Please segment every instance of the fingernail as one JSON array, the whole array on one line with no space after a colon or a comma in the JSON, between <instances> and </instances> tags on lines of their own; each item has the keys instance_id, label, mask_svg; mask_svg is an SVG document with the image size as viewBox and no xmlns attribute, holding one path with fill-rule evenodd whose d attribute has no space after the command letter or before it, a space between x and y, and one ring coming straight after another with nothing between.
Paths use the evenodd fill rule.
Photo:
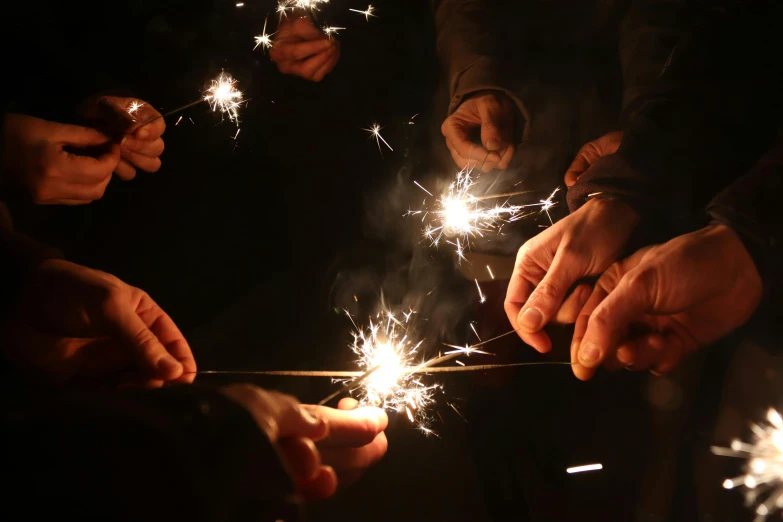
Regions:
<instances>
[{"instance_id":1,"label":"fingernail","mask_svg":"<svg viewBox=\"0 0 783 522\"><path fill-rule=\"evenodd\" d=\"M494 151L498 150L499 146L499 144L495 139L491 139L486 142L486 147L488 151Z\"/></svg>"},{"instance_id":2,"label":"fingernail","mask_svg":"<svg viewBox=\"0 0 783 522\"><path fill-rule=\"evenodd\" d=\"M592 343L584 343L580 348L578 354L580 361L591 367L596 364L599 359L600 355L600 350Z\"/></svg>"},{"instance_id":3,"label":"fingernail","mask_svg":"<svg viewBox=\"0 0 783 522\"><path fill-rule=\"evenodd\" d=\"M127 136L123 136L123 137L120 143L120 146L124 145L127 140Z\"/></svg>"},{"instance_id":4,"label":"fingernail","mask_svg":"<svg viewBox=\"0 0 783 522\"><path fill-rule=\"evenodd\" d=\"M140 129L135 133L137 138L140 139L146 139L149 135L149 131L145 129Z\"/></svg>"},{"instance_id":5,"label":"fingernail","mask_svg":"<svg viewBox=\"0 0 783 522\"><path fill-rule=\"evenodd\" d=\"M541 312L535 308L528 308L522 315L520 322L525 329L533 331L537 331L543 321L543 316Z\"/></svg>"},{"instance_id":6,"label":"fingernail","mask_svg":"<svg viewBox=\"0 0 783 522\"><path fill-rule=\"evenodd\" d=\"M303 417L310 422L314 424L317 424L321 421L317 413L301 405L300 410Z\"/></svg>"},{"instance_id":7,"label":"fingernail","mask_svg":"<svg viewBox=\"0 0 783 522\"><path fill-rule=\"evenodd\" d=\"M173 373L174 373L182 368L180 363L174 359L170 357L164 357L159 360L157 364L157 369L162 373L167 375Z\"/></svg>"}]
</instances>

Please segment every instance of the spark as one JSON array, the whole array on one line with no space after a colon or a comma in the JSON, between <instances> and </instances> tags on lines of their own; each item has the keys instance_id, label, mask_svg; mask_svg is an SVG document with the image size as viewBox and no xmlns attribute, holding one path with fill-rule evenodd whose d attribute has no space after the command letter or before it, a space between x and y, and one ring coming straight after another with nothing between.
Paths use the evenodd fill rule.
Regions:
<instances>
[{"instance_id":1,"label":"spark","mask_svg":"<svg viewBox=\"0 0 783 522\"><path fill-rule=\"evenodd\" d=\"M287 17L287 11L292 11L296 9L301 9L307 11L311 14L315 11L318 11L318 6L325 3L328 3L329 0L280 0L275 11L282 17Z\"/></svg>"},{"instance_id":2,"label":"spark","mask_svg":"<svg viewBox=\"0 0 783 522\"><path fill-rule=\"evenodd\" d=\"M271 38L275 33L268 34L266 33L267 23L268 19L265 19L263 30L261 35L254 37L256 44L253 49L254 50L260 46L264 49L269 49L273 46L273 42Z\"/></svg>"},{"instance_id":3,"label":"spark","mask_svg":"<svg viewBox=\"0 0 783 522\"><path fill-rule=\"evenodd\" d=\"M372 13L374 12L374 8L372 4L368 5L368 9L364 11L356 9L350 9L348 10L359 14L365 15L367 21L369 22L369 17L375 17L377 16Z\"/></svg>"},{"instance_id":4,"label":"spark","mask_svg":"<svg viewBox=\"0 0 783 522\"><path fill-rule=\"evenodd\" d=\"M236 7L243 7L244 5L244 3L238 3L237 2Z\"/></svg>"},{"instance_id":5,"label":"spark","mask_svg":"<svg viewBox=\"0 0 783 522\"><path fill-rule=\"evenodd\" d=\"M462 362L458 360L456 360L455 363L461 366L465 366L466 365Z\"/></svg>"},{"instance_id":6,"label":"spark","mask_svg":"<svg viewBox=\"0 0 783 522\"><path fill-rule=\"evenodd\" d=\"M479 345L461 347L456 345L444 344L446 346L455 349L450 351L446 351L444 355L463 354L469 357L471 354L494 355L492 353L480 350L476 347Z\"/></svg>"},{"instance_id":7,"label":"spark","mask_svg":"<svg viewBox=\"0 0 783 522\"><path fill-rule=\"evenodd\" d=\"M183 116L180 116L175 124L175 126L176 126L180 123L183 118Z\"/></svg>"},{"instance_id":8,"label":"spark","mask_svg":"<svg viewBox=\"0 0 783 522\"><path fill-rule=\"evenodd\" d=\"M553 225L553 221L548 210L557 204L553 199L555 195L560 189L558 186L550 195L547 199L539 201L541 208L540 212L545 212L550 221L550 224Z\"/></svg>"},{"instance_id":9,"label":"spark","mask_svg":"<svg viewBox=\"0 0 783 522\"><path fill-rule=\"evenodd\" d=\"M232 138L235 140L236 140L241 130L242 129L238 129L234 137Z\"/></svg>"},{"instance_id":10,"label":"spark","mask_svg":"<svg viewBox=\"0 0 783 522\"><path fill-rule=\"evenodd\" d=\"M243 93L235 88L237 81L230 76L222 72L217 79L212 80L212 84L203 98L207 102L211 105L213 111L219 110L228 117L230 121L235 121L238 126L239 120L238 109L245 101L243 97Z\"/></svg>"},{"instance_id":11,"label":"spark","mask_svg":"<svg viewBox=\"0 0 783 522\"><path fill-rule=\"evenodd\" d=\"M379 150L382 156L382 150L380 145L381 141L387 146L391 152L393 149L383 137L381 136L380 131L382 128L379 124L373 123L370 127L371 128L361 129L371 134L370 138L375 137Z\"/></svg>"},{"instance_id":12,"label":"spark","mask_svg":"<svg viewBox=\"0 0 783 522\"><path fill-rule=\"evenodd\" d=\"M483 293L481 289L477 279L475 279L475 281L478 291L479 297L479 301L481 304L485 303L487 299L485 295Z\"/></svg>"},{"instance_id":13,"label":"spark","mask_svg":"<svg viewBox=\"0 0 783 522\"><path fill-rule=\"evenodd\" d=\"M420 188L425 192L431 196L433 196L434 195L430 192L416 181L414 181L414 184L418 186Z\"/></svg>"},{"instance_id":14,"label":"spark","mask_svg":"<svg viewBox=\"0 0 783 522\"><path fill-rule=\"evenodd\" d=\"M470 324L470 326L471 328L478 339L480 341L482 341L475 327L475 325L472 321Z\"/></svg>"},{"instance_id":15,"label":"spark","mask_svg":"<svg viewBox=\"0 0 783 522\"><path fill-rule=\"evenodd\" d=\"M486 267L488 272L490 276L494 281L495 277L492 271L490 266L488 264Z\"/></svg>"},{"instance_id":16,"label":"spark","mask_svg":"<svg viewBox=\"0 0 783 522\"><path fill-rule=\"evenodd\" d=\"M130 115L135 115L138 111L140 109L145 106L145 104L136 100L135 100L130 103L130 104L126 112Z\"/></svg>"},{"instance_id":17,"label":"spark","mask_svg":"<svg viewBox=\"0 0 783 522\"><path fill-rule=\"evenodd\" d=\"M343 27L324 26L323 28L322 26L322 31L331 39L332 35L338 35L340 30L345 30L345 28Z\"/></svg>"},{"instance_id":18,"label":"spark","mask_svg":"<svg viewBox=\"0 0 783 522\"><path fill-rule=\"evenodd\" d=\"M477 182L468 169L457 172L456 178L440 197L434 210L407 212L411 215L424 212L426 216L431 216L430 221L422 231L423 237L433 246L438 247L443 237L455 238L455 241L446 241L456 247L459 260L465 259L464 250L472 237L480 237L494 229L499 229L500 224L518 219L523 206L503 203L490 206L483 202L495 196L476 197L470 192ZM419 185L426 193L431 193Z\"/></svg>"},{"instance_id":19,"label":"spark","mask_svg":"<svg viewBox=\"0 0 783 522\"><path fill-rule=\"evenodd\" d=\"M712 452L717 455L743 458L747 460L744 469L745 475L725 480L723 484L723 488L730 489L740 486L745 488L745 499L748 506L756 506L754 522L763 522L770 514L783 509L783 419L775 409L770 408L767 413L767 424L752 424L751 429L754 435L753 443L746 443L736 439L732 441L730 448L712 447Z\"/></svg>"},{"instance_id":20,"label":"spark","mask_svg":"<svg viewBox=\"0 0 783 522\"><path fill-rule=\"evenodd\" d=\"M602 464L598 463L596 464L592 464L586 465L567 468L566 471L567 473L571 474L589 471L602 470L603 468Z\"/></svg>"}]
</instances>

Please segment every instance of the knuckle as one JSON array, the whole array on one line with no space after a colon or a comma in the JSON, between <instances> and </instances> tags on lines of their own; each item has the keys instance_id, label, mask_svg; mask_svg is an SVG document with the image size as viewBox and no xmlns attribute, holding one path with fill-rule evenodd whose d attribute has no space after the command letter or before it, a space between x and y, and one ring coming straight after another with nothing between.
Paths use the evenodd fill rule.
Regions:
<instances>
[{"instance_id":1,"label":"knuckle","mask_svg":"<svg viewBox=\"0 0 783 522\"><path fill-rule=\"evenodd\" d=\"M532 302L550 301L555 299L560 295L560 291L555 285L550 282L543 281L537 286L536 290L531 298Z\"/></svg>"}]
</instances>

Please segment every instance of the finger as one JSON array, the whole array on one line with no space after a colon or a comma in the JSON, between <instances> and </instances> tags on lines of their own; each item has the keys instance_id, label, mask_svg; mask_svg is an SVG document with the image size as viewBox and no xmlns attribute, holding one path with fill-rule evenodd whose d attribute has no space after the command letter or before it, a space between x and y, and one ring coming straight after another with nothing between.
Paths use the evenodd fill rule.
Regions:
<instances>
[{"instance_id":1,"label":"finger","mask_svg":"<svg viewBox=\"0 0 783 522\"><path fill-rule=\"evenodd\" d=\"M110 177L98 183L89 184L79 183L62 183L48 190L48 194L35 196L34 201L38 204L52 204L57 201L65 200L79 202L76 204L85 204L102 198L106 188L111 179Z\"/></svg>"},{"instance_id":2,"label":"finger","mask_svg":"<svg viewBox=\"0 0 783 522\"><path fill-rule=\"evenodd\" d=\"M552 322L559 324L573 324L576 320L587 301L592 294L592 286L588 284L579 284L564 301L560 308L552 319Z\"/></svg>"},{"instance_id":3,"label":"finger","mask_svg":"<svg viewBox=\"0 0 783 522\"><path fill-rule=\"evenodd\" d=\"M510 145L509 126L508 108L494 99L488 97L483 102L478 104L478 110L481 123L481 142L486 150L498 153L497 161L500 161L499 151L505 150Z\"/></svg>"},{"instance_id":4,"label":"finger","mask_svg":"<svg viewBox=\"0 0 783 522\"><path fill-rule=\"evenodd\" d=\"M381 431L372 442L361 447L357 448L329 449L325 449L321 451L321 457L324 463L333 467L340 477L342 478L344 472L354 470L365 470L379 461L386 454L388 447L388 442L385 433Z\"/></svg>"},{"instance_id":5,"label":"finger","mask_svg":"<svg viewBox=\"0 0 783 522\"><path fill-rule=\"evenodd\" d=\"M578 357L580 364L589 368L595 368L601 364L608 354L613 354L619 345L630 324L634 321L640 320L644 313L653 306L657 287L655 272L640 265L623 276L618 284L596 308L591 315L583 338L579 348Z\"/></svg>"},{"instance_id":6,"label":"finger","mask_svg":"<svg viewBox=\"0 0 783 522\"><path fill-rule=\"evenodd\" d=\"M584 146L579 152L565 173L564 180L567 187L573 186L581 175L588 170L592 162L583 152L584 150Z\"/></svg>"},{"instance_id":7,"label":"finger","mask_svg":"<svg viewBox=\"0 0 783 522\"><path fill-rule=\"evenodd\" d=\"M271 60L276 63L285 62L294 62L302 60L328 50L332 48L332 44L325 36L321 39L304 41L300 42L282 42L272 47L269 52Z\"/></svg>"},{"instance_id":8,"label":"finger","mask_svg":"<svg viewBox=\"0 0 783 522\"><path fill-rule=\"evenodd\" d=\"M278 67L282 73L296 75L304 79L311 80L316 72L322 65L328 61L330 56L328 52L324 52L300 62L296 62L288 64L279 64Z\"/></svg>"},{"instance_id":9,"label":"finger","mask_svg":"<svg viewBox=\"0 0 783 522\"><path fill-rule=\"evenodd\" d=\"M75 125L63 124L59 124L51 128L53 133L52 140L65 146L81 148L88 148L106 145L111 142L111 138L103 133L91 128Z\"/></svg>"},{"instance_id":10,"label":"finger","mask_svg":"<svg viewBox=\"0 0 783 522\"><path fill-rule=\"evenodd\" d=\"M345 397L339 401L337 407L338 410L353 410L358 407L359 403L356 399L349 397Z\"/></svg>"},{"instance_id":11,"label":"finger","mask_svg":"<svg viewBox=\"0 0 783 522\"><path fill-rule=\"evenodd\" d=\"M318 500L328 498L336 493L338 484L338 480L336 472L331 468L327 466L321 466L316 477L312 480L302 484L298 484L298 488L303 497L307 500Z\"/></svg>"},{"instance_id":12,"label":"finger","mask_svg":"<svg viewBox=\"0 0 783 522\"><path fill-rule=\"evenodd\" d=\"M501 157L496 153L491 153L483 147L472 142L470 135L470 127L468 123L453 114L447 118L442 125L441 131L452 151L452 155L455 154L469 162L471 161L484 162L485 164L482 170L489 165L494 165Z\"/></svg>"},{"instance_id":13,"label":"finger","mask_svg":"<svg viewBox=\"0 0 783 522\"><path fill-rule=\"evenodd\" d=\"M678 337L673 335L666 336L653 332L628 341L618 348L616 359L624 366L629 366L634 370L651 370L657 373L667 373L675 368L683 353L683 346Z\"/></svg>"},{"instance_id":14,"label":"finger","mask_svg":"<svg viewBox=\"0 0 783 522\"><path fill-rule=\"evenodd\" d=\"M293 476L296 481L308 481L316 479L320 470L321 460L321 456L312 440L302 437L292 437L279 440L278 445Z\"/></svg>"},{"instance_id":15,"label":"finger","mask_svg":"<svg viewBox=\"0 0 783 522\"><path fill-rule=\"evenodd\" d=\"M320 68L315 72L313 80L316 82L320 82L325 76L333 70L339 59L339 50L337 50L332 52L331 58Z\"/></svg>"},{"instance_id":16,"label":"finger","mask_svg":"<svg viewBox=\"0 0 783 522\"><path fill-rule=\"evenodd\" d=\"M599 280L589 296L577 318L572 341L570 347L572 369L576 377L583 381L589 380L595 373L595 368L588 368L579 364L578 351L587 328L590 316L595 309L605 298L607 294L607 290Z\"/></svg>"},{"instance_id":17,"label":"finger","mask_svg":"<svg viewBox=\"0 0 783 522\"><path fill-rule=\"evenodd\" d=\"M531 333L539 331L555 316L561 305L569 288L581 277L586 275L579 265L579 261L569 254L567 249L559 248L546 274L530 295L521 309L518 319L519 328L524 332Z\"/></svg>"},{"instance_id":18,"label":"finger","mask_svg":"<svg viewBox=\"0 0 783 522\"><path fill-rule=\"evenodd\" d=\"M169 315L165 312L145 293L137 306L136 312L139 316L163 345L168 353L182 365L183 373L177 380L181 382L190 382L194 380L197 367L192 351L184 336Z\"/></svg>"},{"instance_id":19,"label":"finger","mask_svg":"<svg viewBox=\"0 0 783 522\"><path fill-rule=\"evenodd\" d=\"M125 159L120 159L113 172L119 177L124 180L131 180L135 178L136 174L136 169L129 163Z\"/></svg>"},{"instance_id":20,"label":"finger","mask_svg":"<svg viewBox=\"0 0 783 522\"><path fill-rule=\"evenodd\" d=\"M136 116L136 121L130 128L130 134L134 139L151 142L160 139L165 132L166 127L165 118L162 117L161 113L149 104L145 104Z\"/></svg>"},{"instance_id":21,"label":"finger","mask_svg":"<svg viewBox=\"0 0 783 522\"><path fill-rule=\"evenodd\" d=\"M120 144L123 152L128 151L134 152L149 157L157 157L161 155L165 148L165 144L162 138L158 138L154 140L140 140L130 136L125 136Z\"/></svg>"},{"instance_id":22,"label":"finger","mask_svg":"<svg viewBox=\"0 0 783 522\"><path fill-rule=\"evenodd\" d=\"M323 31L312 24L308 18L304 17L300 17L295 19L291 25L291 33L300 38L305 40L322 39L327 37Z\"/></svg>"},{"instance_id":23,"label":"finger","mask_svg":"<svg viewBox=\"0 0 783 522\"><path fill-rule=\"evenodd\" d=\"M331 449L352 447L357 448L371 443L388 425L388 417L382 409L371 407L363 407L350 410L340 410L322 406L306 406L310 410L315 412L328 422L330 429L329 436L322 440L318 444L319 449Z\"/></svg>"},{"instance_id":24,"label":"finger","mask_svg":"<svg viewBox=\"0 0 783 522\"><path fill-rule=\"evenodd\" d=\"M276 420L278 427L277 440L287 437L306 437L314 441L319 441L329 434L330 428L328 421L319 413L304 407L292 397L274 392L267 392L276 397Z\"/></svg>"},{"instance_id":25,"label":"finger","mask_svg":"<svg viewBox=\"0 0 783 522\"><path fill-rule=\"evenodd\" d=\"M506 169L510 164L514 156L515 148L513 145L508 145L505 150L501 154L501 159L494 168L501 169Z\"/></svg>"},{"instance_id":26,"label":"finger","mask_svg":"<svg viewBox=\"0 0 783 522\"><path fill-rule=\"evenodd\" d=\"M60 163L63 174L65 174L70 182L79 183L91 184L102 181L110 177L120 159L120 149L115 143L108 146L106 151L102 152L98 155L94 156L78 153L63 149L60 156L62 160Z\"/></svg>"},{"instance_id":27,"label":"finger","mask_svg":"<svg viewBox=\"0 0 783 522\"><path fill-rule=\"evenodd\" d=\"M123 150L122 154L122 158L130 164L137 168L150 173L157 172L161 166L161 162L160 158L147 156L131 151Z\"/></svg>"}]
</instances>

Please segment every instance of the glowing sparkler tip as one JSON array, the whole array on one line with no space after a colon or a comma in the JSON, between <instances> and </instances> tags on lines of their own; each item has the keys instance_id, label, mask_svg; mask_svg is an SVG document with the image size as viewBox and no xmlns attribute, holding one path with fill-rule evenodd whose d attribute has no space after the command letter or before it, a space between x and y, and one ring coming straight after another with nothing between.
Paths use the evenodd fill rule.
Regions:
<instances>
[{"instance_id":1,"label":"glowing sparkler tip","mask_svg":"<svg viewBox=\"0 0 783 522\"><path fill-rule=\"evenodd\" d=\"M367 21L369 21L369 17L376 17L374 13L374 8L372 4L371 3L365 11L364 11L356 9L349 9L349 11L364 15L365 16Z\"/></svg>"},{"instance_id":2,"label":"glowing sparkler tip","mask_svg":"<svg viewBox=\"0 0 783 522\"><path fill-rule=\"evenodd\" d=\"M345 28L343 27L323 26L322 30L325 34L331 38L332 35L338 35L340 30L345 30Z\"/></svg>"},{"instance_id":3,"label":"glowing sparkler tip","mask_svg":"<svg viewBox=\"0 0 783 522\"><path fill-rule=\"evenodd\" d=\"M256 44L254 50L261 46L264 50L269 49L273 46L273 42L271 38L275 33L267 34L266 31L267 23L268 19L265 19L263 30L261 35L254 37Z\"/></svg>"},{"instance_id":4,"label":"glowing sparkler tip","mask_svg":"<svg viewBox=\"0 0 783 522\"><path fill-rule=\"evenodd\" d=\"M204 101L208 102L211 106L213 111L219 110L229 118L229 120L239 123L239 116L238 111L242 103L244 103L243 93L235 88L237 81L222 71L218 78L212 80L212 84L204 96Z\"/></svg>"}]
</instances>

